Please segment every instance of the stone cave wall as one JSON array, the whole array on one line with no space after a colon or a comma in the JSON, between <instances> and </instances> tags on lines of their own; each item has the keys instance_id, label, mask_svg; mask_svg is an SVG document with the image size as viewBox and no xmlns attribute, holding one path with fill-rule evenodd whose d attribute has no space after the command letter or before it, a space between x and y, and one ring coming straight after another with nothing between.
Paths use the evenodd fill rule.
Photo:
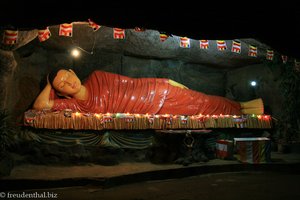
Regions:
<instances>
[{"instance_id":1,"label":"stone cave wall","mask_svg":"<svg viewBox=\"0 0 300 200\"><path fill-rule=\"evenodd\" d=\"M282 108L284 100L279 84L280 84L280 68L275 66L270 67L270 66L262 64L258 64L256 65L252 65L232 70L227 72L226 87L227 95L233 99L241 101L248 101L249 99L262 98L264 102L265 114L271 114L275 118L279 119L282 115ZM257 87L252 87L249 83L253 80L257 82Z\"/></svg>"},{"instance_id":2,"label":"stone cave wall","mask_svg":"<svg viewBox=\"0 0 300 200\"><path fill-rule=\"evenodd\" d=\"M257 97L263 97L267 105L274 108L274 114L280 110L277 101L272 97L278 92L272 81L274 77L262 63L261 59L265 55L259 55L256 59L248 57L246 51L239 55L230 52L230 45L228 41L228 50L224 52L216 51L216 43L211 41L209 50L199 50L198 40L191 40L191 49L179 48L179 38L174 36L162 43L159 39L159 32L155 30L147 30L143 32L136 32L132 30L126 30L126 40L117 40L112 38L112 27L101 27L97 32L93 32L87 24L74 24L73 37L66 37L58 36L58 26L51 26L50 30L52 34L49 40L42 42L38 41L36 30L21 33L22 37L19 44L10 49L6 49L1 45L1 95L6 97L1 100L1 106L9 110L20 123L24 112L31 107L35 99L46 83L46 75L55 67L70 68L74 70L82 80L95 70L102 70L121 74L132 77L150 77L169 78L181 83L192 89L208 94L224 96L239 101L244 101L252 99L252 90L246 81L253 77L259 79L260 85L255 92ZM82 49L80 58L75 59L70 56L71 48L78 46ZM241 43L247 46L247 42L255 43L259 47L264 45L254 40L245 40Z\"/></svg>"}]
</instances>

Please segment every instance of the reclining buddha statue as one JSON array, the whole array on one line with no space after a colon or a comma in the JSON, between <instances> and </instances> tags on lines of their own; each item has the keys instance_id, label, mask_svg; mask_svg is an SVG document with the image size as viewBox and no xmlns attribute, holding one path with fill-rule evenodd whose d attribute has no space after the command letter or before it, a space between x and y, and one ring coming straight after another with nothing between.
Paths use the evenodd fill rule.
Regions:
<instances>
[{"instance_id":1,"label":"reclining buddha statue","mask_svg":"<svg viewBox=\"0 0 300 200\"><path fill-rule=\"evenodd\" d=\"M48 74L46 87L40 93L35 100L33 108L38 110L49 109L55 111L67 109L80 112L101 113L126 113L149 114L198 115L196 114L210 115L218 114L228 115L257 114L263 114L264 110L263 102L261 98L252 100L245 102L237 102L224 97L205 94L188 88L181 84L172 80L164 78L133 78L126 76L98 70L91 73L83 84L73 70L61 69L57 69ZM63 98L58 97L63 96Z\"/></svg>"}]
</instances>

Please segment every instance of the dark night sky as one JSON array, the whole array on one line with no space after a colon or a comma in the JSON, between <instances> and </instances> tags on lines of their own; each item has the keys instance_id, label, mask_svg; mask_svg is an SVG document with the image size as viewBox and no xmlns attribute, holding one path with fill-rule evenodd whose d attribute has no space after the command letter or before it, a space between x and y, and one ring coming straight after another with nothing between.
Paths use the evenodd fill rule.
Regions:
<instances>
[{"instance_id":1,"label":"dark night sky","mask_svg":"<svg viewBox=\"0 0 300 200\"><path fill-rule=\"evenodd\" d=\"M56 25L62 23L69 23L75 21L86 21L90 18L98 24L111 27L130 28L137 26L161 31L180 36L186 36L193 39L225 39L248 38L255 38L266 44L271 46L277 52L297 58L300 58L300 27L300 11L296 5L284 4L273 4L263 6L252 1L244 1L240 4L222 4L212 2L207 4L186 1L177 2L167 1L144 3L126 3L126 1L108 3L103 1L91 2L69 3L65 1L52 1L47 2L45 1L32 2L24 1L16 2L17 6L5 5L11 2L6 1L2 4L2 8L10 8L0 12L0 24L1 28L6 28L12 26L20 30L45 27L51 25Z\"/></svg>"}]
</instances>

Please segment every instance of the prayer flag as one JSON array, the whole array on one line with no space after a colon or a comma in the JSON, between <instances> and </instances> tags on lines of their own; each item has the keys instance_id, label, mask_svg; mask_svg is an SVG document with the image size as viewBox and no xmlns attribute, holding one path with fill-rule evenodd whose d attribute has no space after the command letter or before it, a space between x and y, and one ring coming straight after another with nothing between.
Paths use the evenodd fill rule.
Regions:
<instances>
[{"instance_id":1,"label":"prayer flag","mask_svg":"<svg viewBox=\"0 0 300 200\"><path fill-rule=\"evenodd\" d=\"M217 48L219 51L223 51L227 49L227 46L225 41L223 40L217 40Z\"/></svg>"},{"instance_id":2,"label":"prayer flag","mask_svg":"<svg viewBox=\"0 0 300 200\"><path fill-rule=\"evenodd\" d=\"M200 40L200 49L208 49L209 47L209 40Z\"/></svg>"},{"instance_id":3,"label":"prayer flag","mask_svg":"<svg viewBox=\"0 0 300 200\"><path fill-rule=\"evenodd\" d=\"M4 33L3 39L3 43L7 45L12 45L16 43L17 41L18 35L18 31L10 30L5 30Z\"/></svg>"},{"instance_id":4,"label":"prayer flag","mask_svg":"<svg viewBox=\"0 0 300 200\"><path fill-rule=\"evenodd\" d=\"M101 26L97 24L90 19L88 19L89 25L92 29L93 27L93 30L94 32L98 30Z\"/></svg>"},{"instance_id":5,"label":"prayer flag","mask_svg":"<svg viewBox=\"0 0 300 200\"><path fill-rule=\"evenodd\" d=\"M249 50L248 55L252 57L257 57L257 47L252 45L249 45Z\"/></svg>"},{"instance_id":6,"label":"prayer flag","mask_svg":"<svg viewBox=\"0 0 300 200\"><path fill-rule=\"evenodd\" d=\"M160 34L160 41L163 42L167 39L168 39L169 36L165 34L161 33Z\"/></svg>"},{"instance_id":7,"label":"prayer flag","mask_svg":"<svg viewBox=\"0 0 300 200\"><path fill-rule=\"evenodd\" d=\"M43 42L50 38L51 34L50 29L49 31L49 27L45 28L47 29L42 30L38 30L38 38L40 42Z\"/></svg>"},{"instance_id":8,"label":"prayer flag","mask_svg":"<svg viewBox=\"0 0 300 200\"><path fill-rule=\"evenodd\" d=\"M241 51L241 42L237 41L234 41L233 39L232 43L232 47L231 51L237 53L239 53L240 55Z\"/></svg>"},{"instance_id":9,"label":"prayer flag","mask_svg":"<svg viewBox=\"0 0 300 200\"><path fill-rule=\"evenodd\" d=\"M190 48L190 39L186 37L180 37L180 47L185 48Z\"/></svg>"},{"instance_id":10,"label":"prayer flag","mask_svg":"<svg viewBox=\"0 0 300 200\"><path fill-rule=\"evenodd\" d=\"M60 24L59 29L59 36L63 36L72 37L73 28L73 24L72 23L68 24L69 23L63 23L65 24Z\"/></svg>"},{"instance_id":11,"label":"prayer flag","mask_svg":"<svg viewBox=\"0 0 300 200\"><path fill-rule=\"evenodd\" d=\"M125 29L117 28L113 28L113 35L114 39L125 39Z\"/></svg>"},{"instance_id":12,"label":"prayer flag","mask_svg":"<svg viewBox=\"0 0 300 200\"><path fill-rule=\"evenodd\" d=\"M274 52L273 50L267 49L267 53L266 58L268 60L273 60Z\"/></svg>"},{"instance_id":13,"label":"prayer flag","mask_svg":"<svg viewBox=\"0 0 300 200\"><path fill-rule=\"evenodd\" d=\"M282 60L284 64L286 64L288 59L289 58L285 55L280 56L282 57Z\"/></svg>"}]
</instances>

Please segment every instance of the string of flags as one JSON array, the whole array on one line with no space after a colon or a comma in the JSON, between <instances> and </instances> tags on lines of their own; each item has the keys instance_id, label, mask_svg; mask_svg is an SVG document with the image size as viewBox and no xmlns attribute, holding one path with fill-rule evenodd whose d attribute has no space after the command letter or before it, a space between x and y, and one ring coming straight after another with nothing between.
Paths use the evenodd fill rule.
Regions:
<instances>
[{"instance_id":1,"label":"string of flags","mask_svg":"<svg viewBox=\"0 0 300 200\"><path fill-rule=\"evenodd\" d=\"M88 19L89 25L93 30L95 33L99 28L100 30L101 26L97 24L90 19Z\"/></svg>"},{"instance_id":2,"label":"string of flags","mask_svg":"<svg viewBox=\"0 0 300 200\"><path fill-rule=\"evenodd\" d=\"M68 24L66 23L62 24L60 24L59 29L59 36L61 36L72 37L73 33L73 23Z\"/></svg>"},{"instance_id":3,"label":"string of flags","mask_svg":"<svg viewBox=\"0 0 300 200\"><path fill-rule=\"evenodd\" d=\"M248 55L252 57L257 57L257 47L252 45L249 45L249 50Z\"/></svg>"},{"instance_id":4,"label":"string of flags","mask_svg":"<svg viewBox=\"0 0 300 200\"><path fill-rule=\"evenodd\" d=\"M241 42L237 41L234 41L233 39L232 43L232 47L231 51L239 54L241 53Z\"/></svg>"},{"instance_id":5,"label":"string of flags","mask_svg":"<svg viewBox=\"0 0 300 200\"><path fill-rule=\"evenodd\" d=\"M208 49L209 47L209 40L200 40L199 44L200 42L200 49Z\"/></svg>"},{"instance_id":6,"label":"string of flags","mask_svg":"<svg viewBox=\"0 0 300 200\"><path fill-rule=\"evenodd\" d=\"M18 30L4 30L4 33L2 43L6 45L13 45L17 43L18 39ZM59 25L59 31L57 35L67 37L73 37L73 23L64 23ZM38 38L41 43L47 40L51 37L51 33L48 26L47 28L38 31ZM126 38L125 29L119 28L112 28L113 32L113 39L123 40ZM231 52L241 54L242 48L241 42L237 40L232 40ZM190 38L184 37L179 37L179 46L182 48L190 48L191 46ZM218 51L223 51L227 50L227 44L225 40L216 40L217 48ZM248 45L248 56L253 57L257 57L258 51L257 47L253 45ZM199 48L205 50L210 48L210 44L209 40L199 40ZM102 27L90 19L88 19L88 25L92 28L95 33L97 31ZM274 57L274 51L271 49L266 49L266 59L272 61ZM164 42L171 36L165 33L160 32L159 37L160 42ZM281 55L282 63L286 64L288 60L288 56L284 55ZM144 32L146 29L139 27L135 27L133 31L140 32ZM300 64L295 60L295 66Z\"/></svg>"},{"instance_id":7,"label":"string of flags","mask_svg":"<svg viewBox=\"0 0 300 200\"><path fill-rule=\"evenodd\" d=\"M125 39L125 29L119 28L113 28L113 38L116 39Z\"/></svg>"},{"instance_id":8,"label":"string of flags","mask_svg":"<svg viewBox=\"0 0 300 200\"><path fill-rule=\"evenodd\" d=\"M268 60L273 60L274 55L274 51L272 50L267 49L267 53L266 58Z\"/></svg>"},{"instance_id":9,"label":"string of flags","mask_svg":"<svg viewBox=\"0 0 300 200\"><path fill-rule=\"evenodd\" d=\"M38 38L40 42L46 41L46 40L50 38L51 34L50 29L49 31L49 27L47 27L47 28L43 30L39 30L38 33Z\"/></svg>"},{"instance_id":10,"label":"string of flags","mask_svg":"<svg viewBox=\"0 0 300 200\"><path fill-rule=\"evenodd\" d=\"M17 43L18 33L18 31L10 30L5 30L4 32L3 43L7 45L12 45Z\"/></svg>"},{"instance_id":11,"label":"string of flags","mask_svg":"<svg viewBox=\"0 0 300 200\"><path fill-rule=\"evenodd\" d=\"M217 48L219 51L223 51L227 49L227 46L226 41L222 40L217 40Z\"/></svg>"},{"instance_id":12,"label":"string of flags","mask_svg":"<svg viewBox=\"0 0 300 200\"><path fill-rule=\"evenodd\" d=\"M185 48L190 48L190 39L186 37L180 37L180 47Z\"/></svg>"}]
</instances>

